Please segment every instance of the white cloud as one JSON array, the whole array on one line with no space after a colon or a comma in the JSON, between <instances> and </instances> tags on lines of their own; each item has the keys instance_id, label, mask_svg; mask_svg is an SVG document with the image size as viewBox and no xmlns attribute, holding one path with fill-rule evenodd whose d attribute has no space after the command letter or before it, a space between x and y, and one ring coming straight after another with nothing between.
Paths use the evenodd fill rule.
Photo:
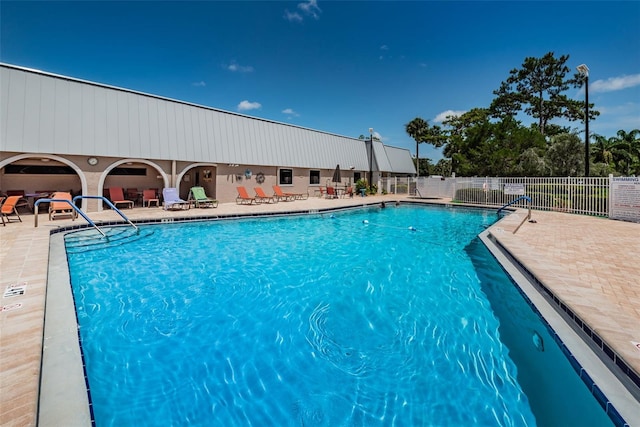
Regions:
<instances>
[{"instance_id":1,"label":"white cloud","mask_svg":"<svg viewBox=\"0 0 640 427\"><path fill-rule=\"evenodd\" d=\"M207 84L203 81L198 81L200 82L196 82L192 83L192 86L199 87L205 87L206 85Z\"/></svg>"},{"instance_id":2,"label":"white cloud","mask_svg":"<svg viewBox=\"0 0 640 427\"><path fill-rule=\"evenodd\" d=\"M317 4L317 0L308 0L307 2L301 3L300 3L296 6L303 11L306 15L311 16L315 19L319 19L318 13L321 13L321 11Z\"/></svg>"},{"instance_id":3,"label":"white cloud","mask_svg":"<svg viewBox=\"0 0 640 427\"><path fill-rule=\"evenodd\" d=\"M254 70L255 69L251 66L245 66L237 64L234 60L226 67L228 71L246 73L253 72Z\"/></svg>"},{"instance_id":4,"label":"white cloud","mask_svg":"<svg viewBox=\"0 0 640 427\"><path fill-rule=\"evenodd\" d=\"M322 11L317 4L317 0L307 0L306 2L298 3L297 8L302 11L302 14L295 12L291 12L285 8L284 19L290 22L303 22L305 16L313 18L317 20L319 19L319 15Z\"/></svg>"},{"instance_id":5,"label":"white cloud","mask_svg":"<svg viewBox=\"0 0 640 427\"><path fill-rule=\"evenodd\" d=\"M287 109L282 110L282 113L292 117L299 117L299 114L292 109L291 108L287 108Z\"/></svg>"},{"instance_id":6,"label":"white cloud","mask_svg":"<svg viewBox=\"0 0 640 427\"><path fill-rule=\"evenodd\" d=\"M386 45L382 45L381 47L380 45L380 50L389 50L389 47Z\"/></svg>"},{"instance_id":7,"label":"white cloud","mask_svg":"<svg viewBox=\"0 0 640 427\"><path fill-rule=\"evenodd\" d=\"M285 10L285 14L284 17L287 21L292 22L302 22L303 18L299 13L295 12L290 12L287 10Z\"/></svg>"},{"instance_id":8,"label":"white cloud","mask_svg":"<svg viewBox=\"0 0 640 427\"><path fill-rule=\"evenodd\" d=\"M435 117L433 121L439 123L441 123L446 120L450 117L458 117L466 113L466 111L462 111L458 110L459 111L451 110L447 110L440 113Z\"/></svg>"},{"instance_id":9,"label":"white cloud","mask_svg":"<svg viewBox=\"0 0 640 427\"><path fill-rule=\"evenodd\" d=\"M590 84L589 87L590 91L595 92L607 92L616 91L640 85L640 74L635 74L633 75L617 77L610 78L606 80L597 80Z\"/></svg>"},{"instance_id":10,"label":"white cloud","mask_svg":"<svg viewBox=\"0 0 640 427\"><path fill-rule=\"evenodd\" d=\"M256 102L251 102L247 100L244 100L239 103L237 107L238 111L247 111L252 110L259 109L263 106L260 103Z\"/></svg>"}]
</instances>

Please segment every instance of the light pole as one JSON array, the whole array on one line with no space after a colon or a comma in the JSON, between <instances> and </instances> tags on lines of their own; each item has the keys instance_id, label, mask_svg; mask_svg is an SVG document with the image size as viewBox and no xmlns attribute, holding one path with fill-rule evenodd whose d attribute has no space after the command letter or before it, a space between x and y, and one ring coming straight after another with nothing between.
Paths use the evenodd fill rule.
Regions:
<instances>
[{"instance_id":1,"label":"light pole","mask_svg":"<svg viewBox=\"0 0 640 427\"><path fill-rule=\"evenodd\" d=\"M369 187L371 190L372 186L372 163L373 143L373 128L369 128L370 136L370 142L369 163Z\"/></svg>"},{"instance_id":2,"label":"light pole","mask_svg":"<svg viewBox=\"0 0 640 427\"><path fill-rule=\"evenodd\" d=\"M585 177L589 177L590 172L589 157L589 104L588 91L589 69L586 64L582 64L577 67L578 72L584 77L585 83Z\"/></svg>"}]
</instances>

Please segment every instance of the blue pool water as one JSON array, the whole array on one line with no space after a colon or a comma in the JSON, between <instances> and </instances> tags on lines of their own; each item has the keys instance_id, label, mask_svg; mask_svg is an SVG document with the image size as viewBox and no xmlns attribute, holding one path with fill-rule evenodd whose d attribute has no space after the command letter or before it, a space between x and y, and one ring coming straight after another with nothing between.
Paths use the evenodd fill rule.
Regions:
<instances>
[{"instance_id":1,"label":"blue pool water","mask_svg":"<svg viewBox=\"0 0 640 427\"><path fill-rule=\"evenodd\" d=\"M497 218L493 212L401 206L310 216L143 226L138 236L127 237L123 228L113 230L110 245L92 245L91 231L71 233L65 239L94 416L98 426L144 425L297 426L459 426L611 425L609 420L569 366L552 339L476 236ZM544 372L553 365L550 378Z\"/></svg>"}]
</instances>

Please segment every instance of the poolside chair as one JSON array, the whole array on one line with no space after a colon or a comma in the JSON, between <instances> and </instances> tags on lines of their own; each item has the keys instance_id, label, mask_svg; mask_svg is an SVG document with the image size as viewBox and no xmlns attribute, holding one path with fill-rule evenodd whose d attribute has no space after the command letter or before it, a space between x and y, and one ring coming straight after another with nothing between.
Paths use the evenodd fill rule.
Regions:
<instances>
[{"instance_id":1,"label":"poolside chair","mask_svg":"<svg viewBox=\"0 0 640 427\"><path fill-rule=\"evenodd\" d=\"M129 206L129 208L134 208L134 201L125 199L124 193L122 187L109 187L109 197L112 203L116 208L120 204L124 204Z\"/></svg>"},{"instance_id":2,"label":"poolside chair","mask_svg":"<svg viewBox=\"0 0 640 427\"><path fill-rule=\"evenodd\" d=\"M148 208L152 206L150 205L154 202L156 207L159 207L159 199L155 190L153 189L146 189L144 190L143 191L143 208L146 204Z\"/></svg>"},{"instance_id":3,"label":"poolside chair","mask_svg":"<svg viewBox=\"0 0 640 427\"><path fill-rule=\"evenodd\" d=\"M346 197L353 198L354 194L353 189L352 187L347 187L343 195L343 197Z\"/></svg>"},{"instance_id":4,"label":"poolside chair","mask_svg":"<svg viewBox=\"0 0 640 427\"><path fill-rule=\"evenodd\" d=\"M218 200L210 198L206 195L204 188L200 186L195 186L190 189L189 200L194 201L196 207L201 208L216 208L218 205Z\"/></svg>"},{"instance_id":5,"label":"poolside chair","mask_svg":"<svg viewBox=\"0 0 640 427\"><path fill-rule=\"evenodd\" d=\"M327 187L326 198L330 199L334 199L338 198L338 196L335 188L333 187L329 187L329 186Z\"/></svg>"},{"instance_id":6,"label":"poolside chair","mask_svg":"<svg viewBox=\"0 0 640 427\"><path fill-rule=\"evenodd\" d=\"M251 204L255 201L257 204L256 198L249 196L249 195L245 187L241 186L237 186L238 195L235 202L238 204Z\"/></svg>"},{"instance_id":7,"label":"poolside chair","mask_svg":"<svg viewBox=\"0 0 640 427\"><path fill-rule=\"evenodd\" d=\"M255 198L257 203L277 203L277 201L275 197L266 195L261 187L255 187L254 189L256 193L256 197Z\"/></svg>"},{"instance_id":8,"label":"poolside chair","mask_svg":"<svg viewBox=\"0 0 640 427\"><path fill-rule=\"evenodd\" d=\"M186 210L190 209L190 202L184 200L180 198L177 188L163 188L164 210Z\"/></svg>"},{"instance_id":9,"label":"poolside chair","mask_svg":"<svg viewBox=\"0 0 640 427\"><path fill-rule=\"evenodd\" d=\"M5 221L8 222L22 222L17 210L16 205L20 201L21 196L18 195L14 196L9 196L0 208L0 218L2 221L3 226L6 226ZM10 217L14 214L18 218L16 219Z\"/></svg>"},{"instance_id":10,"label":"poolside chair","mask_svg":"<svg viewBox=\"0 0 640 427\"><path fill-rule=\"evenodd\" d=\"M292 201L296 200L296 194L292 193L287 193L283 192L279 185L273 185L274 193L274 197L275 197L277 201Z\"/></svg>"},{"instance_id":11,"label":"poolside chair","mask_svg":"<svg viewBox=\"0 0 640 427\"><path fill-rule=\"evenodd\" d=\"M8 198L9 197L14 196L19 196L19 198L15 205L16 211L16 213L19 208L25 207L31 211L32 209L31 205L30 205L28 200L25 196L25 191L23 190L7 190L6 194Z\"/></svg>"},{"instance_id":12,"label":"poolside chair","mask_svg":"<svg viewBox=\"0 0 640 427\"><path fill-rule=\"evenodd\" d=\"M72 195L68 192L55 192L51 195L50 199L55 200L61 200L61 201L51 201L49 204L49 220L51 220L61 216L71 217L72 220L75 220L77 216L77 212L72 205ZM67 200L68 203L63 201L62 200Z\"/></svg>"}]
</instances>

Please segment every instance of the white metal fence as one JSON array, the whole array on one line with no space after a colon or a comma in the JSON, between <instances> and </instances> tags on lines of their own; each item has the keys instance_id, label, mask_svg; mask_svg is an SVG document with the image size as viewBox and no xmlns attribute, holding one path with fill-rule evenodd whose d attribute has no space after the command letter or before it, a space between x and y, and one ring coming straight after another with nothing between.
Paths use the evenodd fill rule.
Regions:
<instances>
[{"instance_id":1,"label":"white metal fence","mask_svg":"<svg viewBox=\"0 0 640 427\"><path fill-rule=\"evenodd\" d=\"M609 191L610 179L606 177L476 177L435 178L429 177L412 178L385 178L381 180L381 190L391 194L402 194L425 198L449 198L458 202L495 206L499 207L511 202L523 194L531 198L531 208L538 210L549 210L580 214L600 216L608 216L609 208ZM513 205L519 207L528 207L527 202L523 200Z\"/></svg>"}]
</instances>

